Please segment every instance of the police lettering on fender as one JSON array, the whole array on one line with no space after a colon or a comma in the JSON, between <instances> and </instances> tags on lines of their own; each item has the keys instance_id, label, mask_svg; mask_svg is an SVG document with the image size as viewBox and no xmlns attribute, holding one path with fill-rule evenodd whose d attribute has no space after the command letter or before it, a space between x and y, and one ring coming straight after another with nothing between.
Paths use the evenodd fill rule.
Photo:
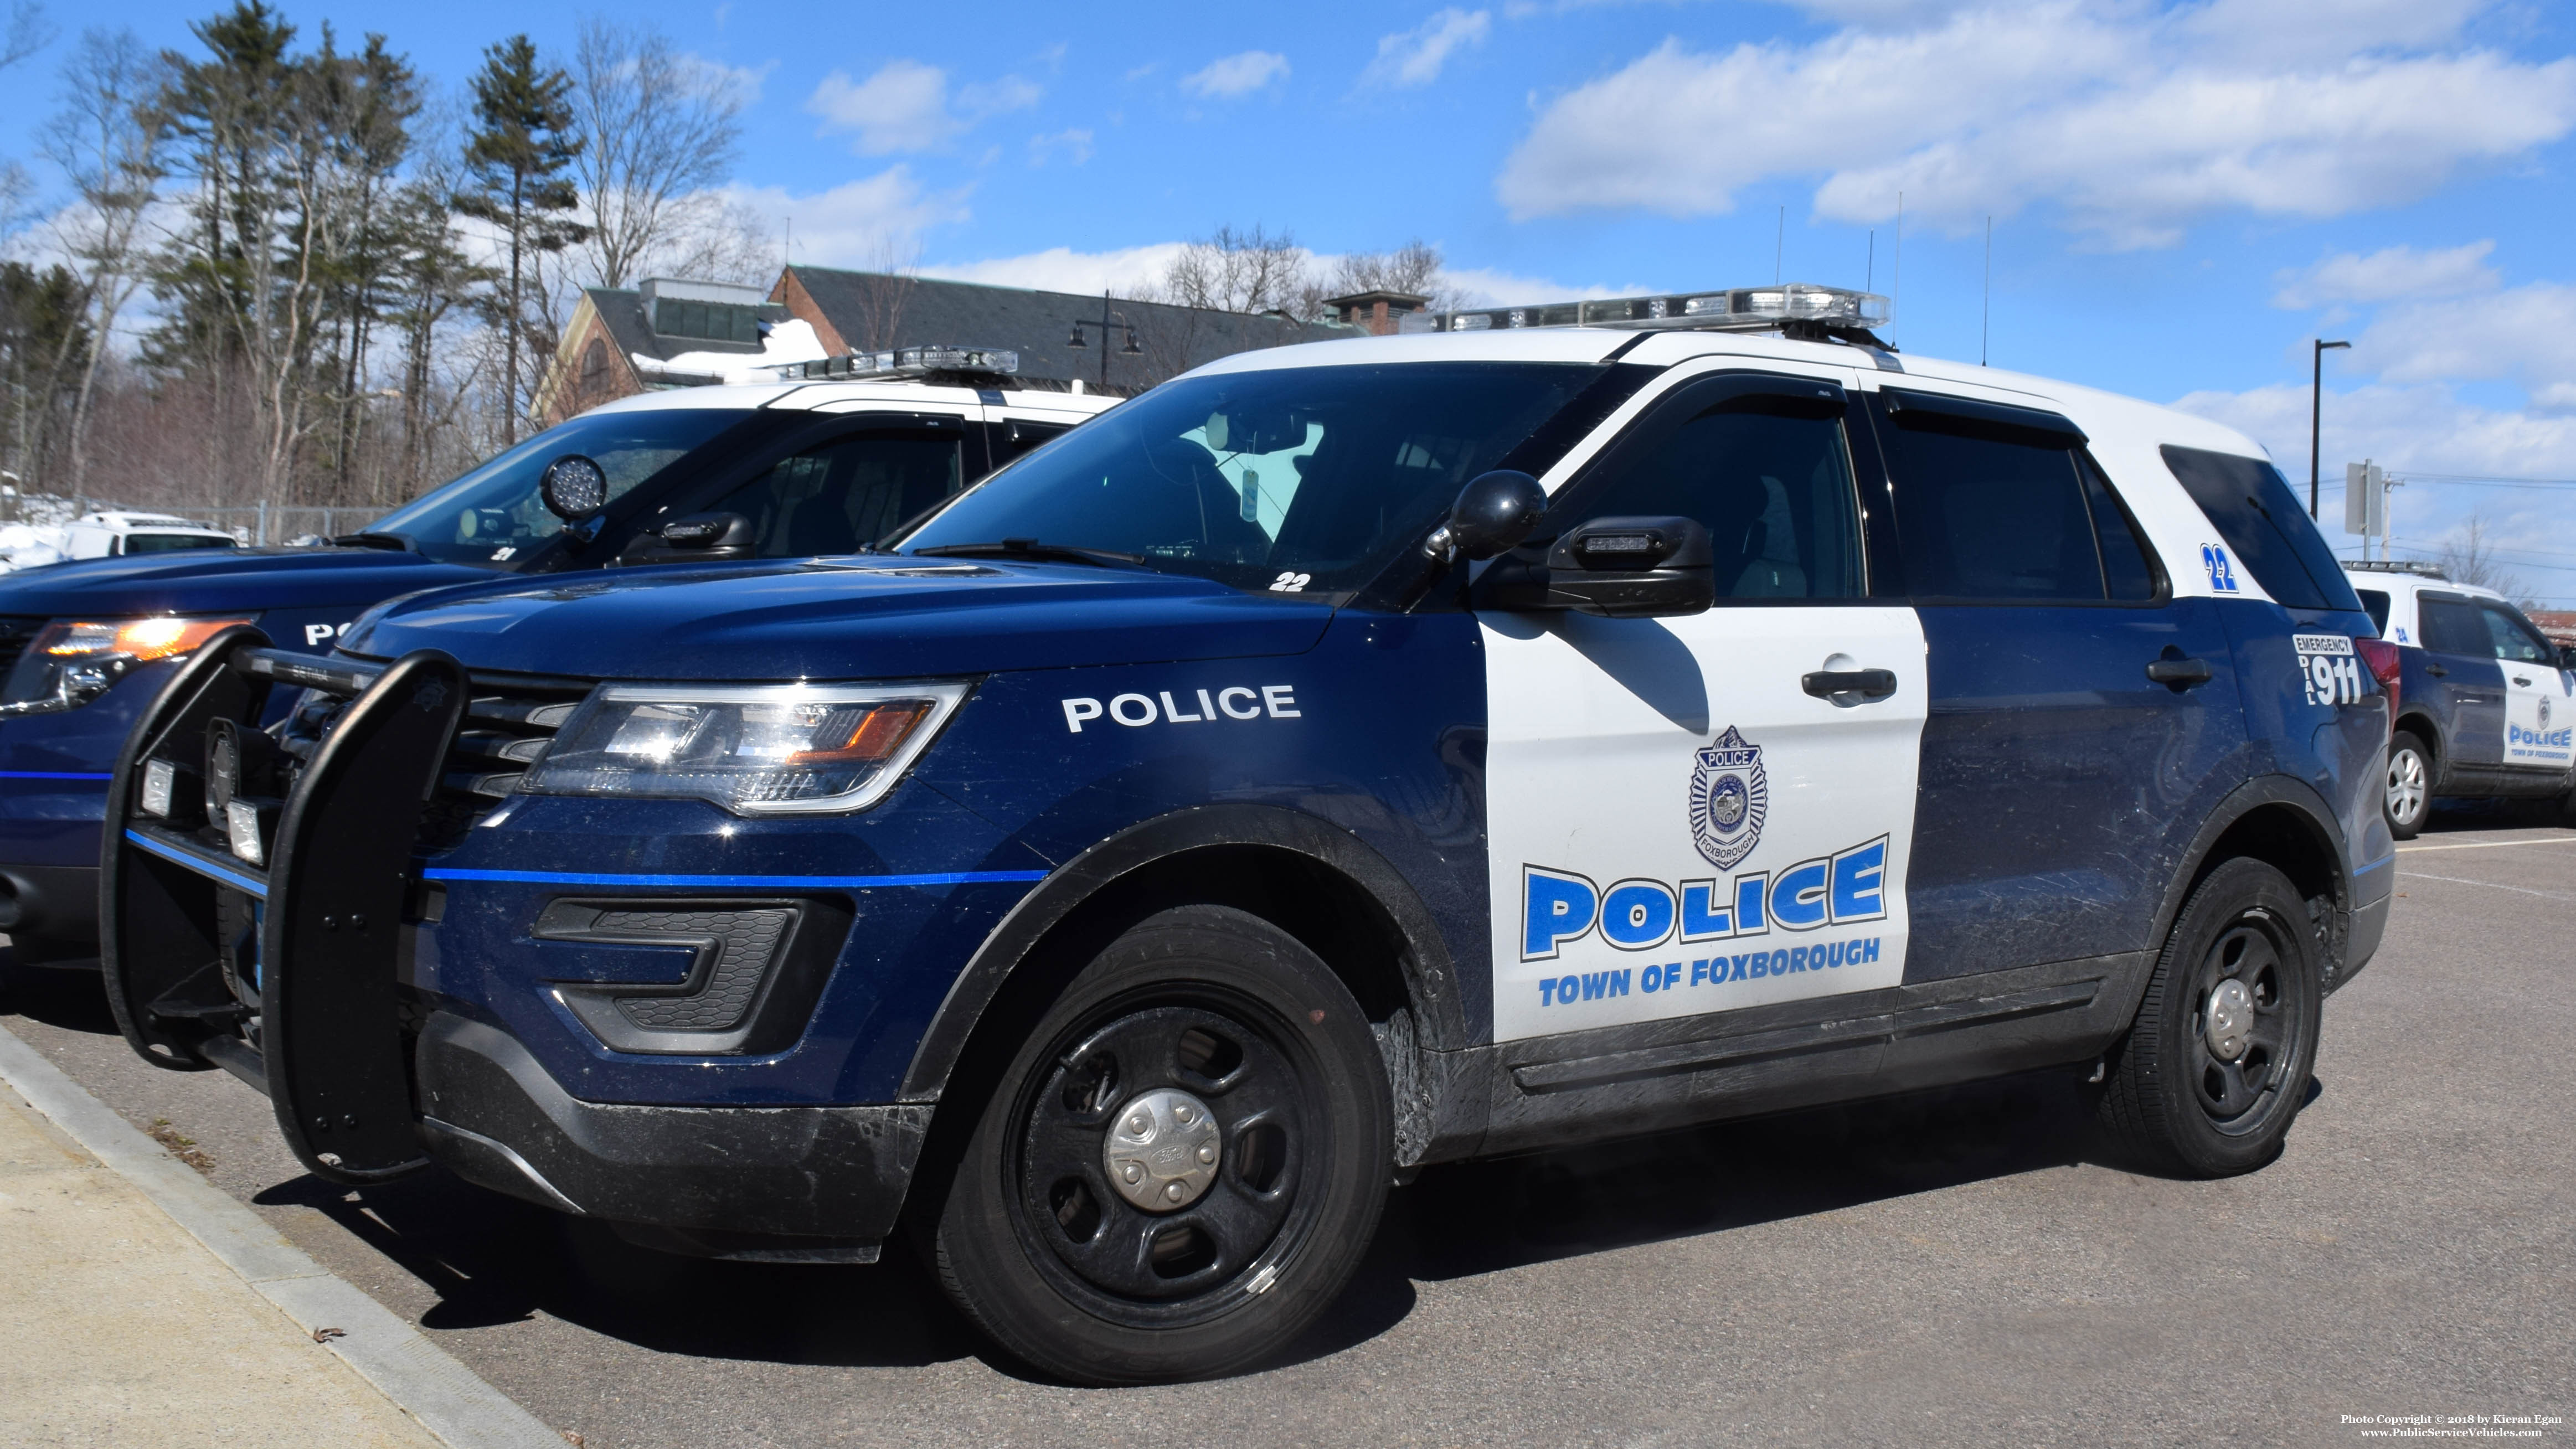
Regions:
<instances>
[{"instance_id":1,"label":"police lettering on fender","mask_svg":"<svg viewBox=\"0 0 2576 1449\"><path fill-rule=\"evenodd\" d=\"M1173 724L1303 718L1291 685L1275 684L1255 687L1237 685L1214 689L1159 690L1152 694L1130 692L1113 695L1106 701L1088 697L1068 697L1060 701L1069 733L1082 734L1086 723L1105 718L1132 729L1160 723Z\"/></svg>"}]
</instances>

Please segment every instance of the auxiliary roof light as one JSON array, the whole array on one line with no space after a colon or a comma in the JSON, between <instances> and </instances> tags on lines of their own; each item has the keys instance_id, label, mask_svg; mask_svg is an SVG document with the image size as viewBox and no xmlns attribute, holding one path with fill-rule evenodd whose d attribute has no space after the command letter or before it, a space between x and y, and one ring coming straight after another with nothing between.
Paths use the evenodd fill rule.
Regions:
<instances>
[{"instance_id":1,"label":"auxiliary roof light","mask_svg":"<svg viewBox=\"0 0 2576 1449\"><path fill-rule=\"evenodd\" d=\"M1589 326L1624 329L1769 330L1800 323L1827 329L1867 330L1885 326L1891 316L1889 299L1879 294L1807 283L1784 284L1703 292L1650 295L1526 306L1409 313L1399 319L1399 332L1456 332L1543 327Z\"/></svg>"}]
</instances>

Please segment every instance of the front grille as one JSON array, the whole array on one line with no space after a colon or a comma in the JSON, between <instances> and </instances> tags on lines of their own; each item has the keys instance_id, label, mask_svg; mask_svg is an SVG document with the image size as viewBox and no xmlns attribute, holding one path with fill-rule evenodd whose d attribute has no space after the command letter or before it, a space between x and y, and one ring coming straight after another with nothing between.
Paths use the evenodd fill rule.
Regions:
<instances>
[{"instance_id":1,"label":"front grille","mask_svg":"<svg viewBox=\"0 0 2576 1449\"><path fill-rule=\"evenodd\" d=\"M0 680L4 680L23 654L34 637L49 620L41 616L0 616Z\"/></svg>"},{"instance_id":2,"label":"front grille","mask_svg":"<svg viewBox=\"0 0 2576 1449\"><path fill-rule=\"evenodd\" d=\"M526 770L538 759L590 689L591 681L557 677L470 673L473 694L464 723L450 747L439 789L424 814L419 843L428 852L447 849L516 789ZM247 671L305 691L278 732L279 749L288 757L286 786L290 789L353 701L379 677L385 665L372 661L314 658L272 650L243 651Z\"/></svg>"}]
</instances>

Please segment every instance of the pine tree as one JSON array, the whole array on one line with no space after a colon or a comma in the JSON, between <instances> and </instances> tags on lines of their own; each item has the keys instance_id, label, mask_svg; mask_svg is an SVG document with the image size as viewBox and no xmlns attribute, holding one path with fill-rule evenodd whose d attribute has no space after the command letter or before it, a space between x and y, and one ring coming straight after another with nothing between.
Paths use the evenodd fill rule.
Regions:
<instances>
[{"instance_id":1,"label":"pine tree","mask_svg":"<svg viewBox=\"0 0 2576 1449\"><path fill-rule=\"evenodd\" d=\"M576 184L564 174L583 150L570 99L573 82L560 67L541 72L534 46L524 34L488 48L486 67L472 82L477 125L465 154L470 187L458 197L458 209L504 230L508 263L494 307L505 350L505 441L514 441L521 408L522 348L527 329L527 289L531 264L538 255L557 252L584 239L586 230L568 217L581 203Z\"/></svg>"}]
</instances>

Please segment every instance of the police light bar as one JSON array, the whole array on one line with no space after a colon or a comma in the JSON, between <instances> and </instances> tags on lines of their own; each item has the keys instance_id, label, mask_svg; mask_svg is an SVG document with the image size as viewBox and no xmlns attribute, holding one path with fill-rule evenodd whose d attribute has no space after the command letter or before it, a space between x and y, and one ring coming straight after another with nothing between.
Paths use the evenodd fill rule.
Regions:
<instances>
[{"instance_id":1,"label":"police light bar","mask_svg":"<svg viewBox=\"0 0 2576 1449\"><path fill-rule=\"evenodd\" d=\"M1654 295L1538 305L1405 314L1398 321L1403 333L1483 331L1504 328L1590 326L1636 330L1657 329L1761 331L1802 323L1826 329L1868 330L1886 325L1891 315L1889 299L1877 294L1805 282L1707 292Z\"/></svg>"},{"instance_id":2,"label":"police light bar","mask_svg":"<svg viewBox=\"0 0 2576 1449\"><path fill-rule=\"evenodd\" d=\"M970 372L1012 376L1019 370L1019 356L1014 350L943 345L929 345L868 352L787 365L776 370L782 379L835 379L878 380L911 377L940 372Z\"/></svg>"}]
</instances>

